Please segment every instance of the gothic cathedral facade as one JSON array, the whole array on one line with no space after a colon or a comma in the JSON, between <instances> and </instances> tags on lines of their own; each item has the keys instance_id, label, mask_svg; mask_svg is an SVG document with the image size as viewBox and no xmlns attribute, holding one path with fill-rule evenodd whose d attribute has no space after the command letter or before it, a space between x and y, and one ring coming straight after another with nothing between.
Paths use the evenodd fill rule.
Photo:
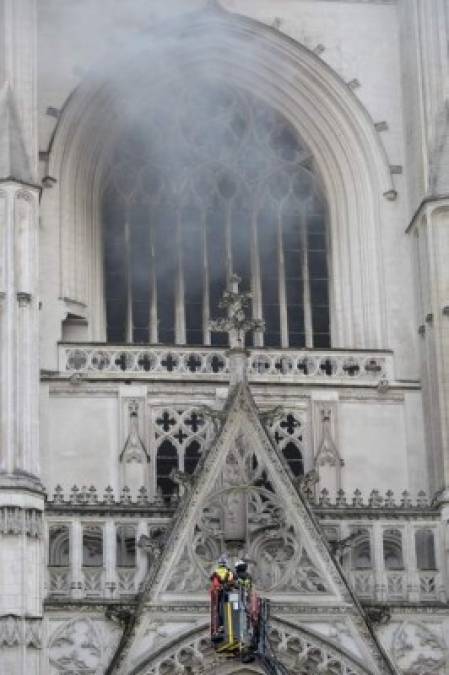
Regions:
<instances>
[{"instance_id":1,"label":"gothic cathedral facade","mask_svg":"<svg viewBox=\"0 0 449 675\"><path fill-rule=\"evenodd\" d=\"M271 652L291 675L445 675L449 666L449 3L437 0L0 0L0 675L248 675L265 672L259 661L247 664L215 654L210 642L208 579L219 555L247 559L259 593L270 600L269 639Z\"/></svg>"}]
</instances>

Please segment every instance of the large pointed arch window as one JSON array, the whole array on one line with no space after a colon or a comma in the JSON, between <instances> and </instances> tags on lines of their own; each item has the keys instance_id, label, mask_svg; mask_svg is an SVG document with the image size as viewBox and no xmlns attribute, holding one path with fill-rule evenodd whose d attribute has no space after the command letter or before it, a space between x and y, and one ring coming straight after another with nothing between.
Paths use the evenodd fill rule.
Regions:
<instances>
[{"instance_id":1,"label":"large pointed arch window","mask_svg":"<svg viewBox=\"0 0 449 675\"><path fill-rule=\"evenodd\" d=\"M325 348L330 346L326 201L309 151L288 121L258 98L228 85L196 80L154 96L152 102L139 107L139 112L124 130L108 172L103 202L107 336L109 342L226 345L226 335L210 334L208 322L219 315L218 305L222 292L233 272L243 278L242 289L253 291L253 316L266 320L266 334L254 337L256 346Z\"/></svg>"}]
</instances>

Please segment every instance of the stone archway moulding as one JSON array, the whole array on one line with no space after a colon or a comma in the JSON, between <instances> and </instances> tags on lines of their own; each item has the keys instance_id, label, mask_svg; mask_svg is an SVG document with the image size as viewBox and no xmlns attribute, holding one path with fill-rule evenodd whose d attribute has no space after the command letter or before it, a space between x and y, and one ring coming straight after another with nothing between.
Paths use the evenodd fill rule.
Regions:
<instances>
[{"instance_id":1,"label":"stone archway moulding","mask_svg":"<svg viewBox=\"0 0 449 675\"><path fill-rule=\"evenodd\" d=\"M90 78L75 91L66 104L52 142L49 169L58 182L51 196L60 215L60 296L88 305L90 340L104 340L103 276L100 213L102 176L121 123L120 110L129 103L119 97L113 81L122 76L130 87L134 81L136 90L157 91L159 74L153 65L164 59L173 64L173 75L207 66L208 72L224 73L229 81L249 89L279 111L293 124L312 151L328 196L331 243L331 306L333 346L352 348L385 348L387 344L381 225L392 206L386 198L395 196L386 155L369 115L340 77L313 53L280 33L253 20L219 11L205 11L190 16L180 24L175 21L152 35L151 45L103 70L103 78Z\"/></svg>"},{"instance_id":2,"label":"stone archway moulding","mask_svg":"<svg viewBox=\"0 0 449 675\"><path fill-rule=\"evenodd\" d=\"M133 666L126 663L127 675L171 675L171 673L194 672L198 675L237 675L239 671L239 664L232 661L228 663L223 657L217 656L210 646L208 623L186 632L157 649L142 654ZM300 675L303 667L305 673L311 672L311 667L324 673L333 668L343 675L369 675L369 670L359 661L313 632L273 618L271 636L272 642L276 655L290 671ZM246 667L252 672L262 672L255 665ZM120 666L116 672L121 673Z\"/></svg>"}]
</instances>

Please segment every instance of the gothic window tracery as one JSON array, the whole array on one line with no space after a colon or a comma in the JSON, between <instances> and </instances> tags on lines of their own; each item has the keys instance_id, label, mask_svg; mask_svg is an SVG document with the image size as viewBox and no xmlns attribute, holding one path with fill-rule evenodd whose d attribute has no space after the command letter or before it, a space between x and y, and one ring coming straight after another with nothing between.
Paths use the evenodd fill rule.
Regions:
<instances>
[{"instance_id":1,"label":"gothic window tracery","mask_svg":"<svg viewBox=\"0 0 449 675\"><path fill-rule=\"evenodd\" d=\"M83 546L82 555L83 567L102 567L103 563L103 531L102 527L93 525L86 525L83 527L82 548Z\"/></svg>"},{"instance_id":2,"label":"gothic window tracery","mask_svg":"<svg viewBox=\"0 0 449 675\"><path fill-rule=\"evenodd\" d=\"M65 525L58 525L56 526L52 526L49 530L49 561L48 563L50 567L69 567L70 563L70 534L69 527Z\"/></svg>"},{"instance_id":3,"label":"gothic window tracery","mask_svg":"<svg viewBox=\"0 0 449 675\"><path fill-rule=\"evenodd\" d=\"M359 529L353 543L351 554L352 564L352 568L356 570L371 569L372 567L372 559L371 542L370 531L367 529Z\"/></svg>"},{"instance_id":4,"label":"gothic window tracery","mask_svg":"<svg viewBox=\"0 0 449 675\"><path fill-rule=\"evenodd\" d=\"M330 347L326 204L311 154L289 122L255 96L227 85L203 79L176 87L176 100L168 90L142 104L129 132L125 130L114 157L104 190L103 227L104 235L107 336L109 342L224 345L227 338L222 334L211 334L208 320L219 315L219 299L233 271L242 278L243 288L253 290L253 316L266 320L266 335L253 338L258 346Z\"/></svg>"},{"instance_id":5,"label":"gothic window tracery","mask_svg":"<svg viewBox=\"0 0 449 675\"><path fill-rule=\"evenodd\" d=\"M303 442L305 421L304 416L297 411L287 411L281 417L274 420L269 427L271 437L276 446L282 453L294 476L297 477L304 474L304 461Z\"/></svg>"},{"instance_id":6,"label":"gothic window tracery","mask_svg":"<svg viewBox=\"0 0 449 675\"><path fill-rule=\"evenodd\" d=\"M157 451L157 463L156 467L157 473L157 489L162 497L169 497L172 495L177 494L178 488L176 484L170 477L172 471L178 469L178 454L176 449L172 443L169 440L165 439L160 445Z\"/></svg>"},{"instance_id":7,"label":"gothic window tracery","mask_svg":"<svg viewBox=\"0 0 449 675\"><path fill-rule=\"evenodd\" d=\"M161 409L153 408L153 424L156 449L156 474L155 478L157 490L161 496L168 497L178 493L178 485L169 477L172 471L178 469L189 474L193 474L200 459L202 451L210 437L210 426L200 411L193 408L165 408Z\"/></svg>"},{"instance_id":8,"label":"gothic window tracery","mask_svg":"<svg viewBox=\"0 0 449 675\"><path fill-rule=\"evenodd\" d=\"M400 530L394 529L386 529L383 534L383 552L385 569L394 570L403 569L404 565L403 561L402 542L402 534Z\"/></svg>"}]
</instances>

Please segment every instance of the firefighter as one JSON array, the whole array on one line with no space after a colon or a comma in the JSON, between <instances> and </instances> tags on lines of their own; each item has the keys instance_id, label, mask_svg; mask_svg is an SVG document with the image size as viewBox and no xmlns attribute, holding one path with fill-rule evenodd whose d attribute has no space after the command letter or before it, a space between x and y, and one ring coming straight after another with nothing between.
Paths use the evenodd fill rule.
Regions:
<instances>
[{"instance_id":1,"label":"firefighter","mask_svg":"<svg viewBox=\"0 0 449 675\"><path fill-rule=\"evenodd\" d=\"M248 565L246 561L242 560L238 560L234 565L235 575L235 584L242 592L244 599L244 603L246 619L245 633L246 639L242 645L241 658L242 662L249 663L255 660L255 651L256 653L259 637L259 617L257 609L259 600L253 589L253 581L251 576L248 571Z\"/></svg>"},{"instance_id":2,"label":"firefighter","mask_svg":"<svg viewBox=\"0 0 449 675\"><path fill-rule=\"evenodd\" d=\"M212 585L216 588L220 588L225 586L230 587L234 584L234 575L231 569L230 569L228 560L226 556L222 555L218 560L217 565L214 571L211 576Z\"/></svg>"},{"instance_id":3,"label":"firefighter","mask_svg":"<svg viewBox=\"0 0 449 675\"><path fill-rule=\"evenodd\" d=\"M223 555L218 560L217 565L211 576L211 638L213 642L221 642L224 638L224 605L226 601L228 592L235 584L234 574L230 568L227 556Z\"/></svg>"},{"instance_id":4,"label":"firefighter","mask_svg":"<svg viewBox=\"0 0 449 675\"><path fill-rule=\"evenodd\" d=\"M235 582L237 586L244 589L248 592L252 589L252 578L248 572L248 564L243 560L239 560L234 564L235 576Z\"/></svg>"}]
</instances>

